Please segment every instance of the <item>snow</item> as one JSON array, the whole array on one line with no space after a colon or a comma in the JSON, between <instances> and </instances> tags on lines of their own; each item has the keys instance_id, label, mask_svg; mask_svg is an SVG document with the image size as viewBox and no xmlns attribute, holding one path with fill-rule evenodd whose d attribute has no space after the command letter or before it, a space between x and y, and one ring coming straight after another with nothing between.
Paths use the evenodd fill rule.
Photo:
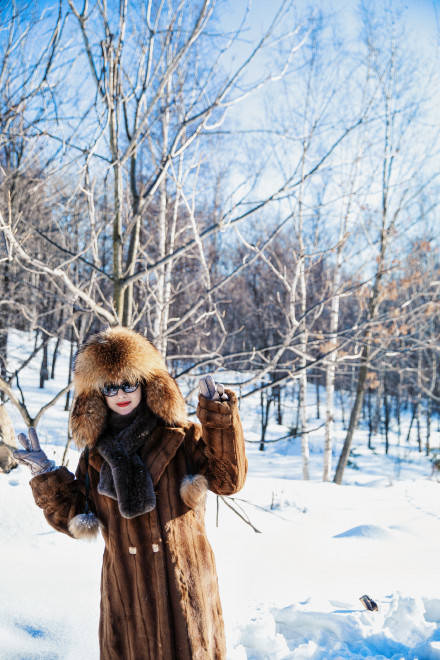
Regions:
<instances>
[{"instance_id":1,"label":"snow","mask_svg":"<svg viewBox=\"0 0 440 660\"><path fill-rule=\"evenodd\" d=\"M374 437L375 451L367 450L367 434L361 426L355 437L355 446L341 486L322 482L324 428L309 434L311 481L303 481L299 439L269 444L264 452L259 451L258 397L241 401L241 413L248 442L249 475L243 491L226 501L251 521L253 529L220 500L217 526L217 497L209 495L206 520L208 533L215 552L228 642L228 660L336 660L374 658L425 660L440 659L440 484L432 477L429 459L404 441L406 429L403 425L401 443L394 428L389 456L385 456L381 437ZM0 660L98 660L99 588L103 540L90 543L75 541L51 529L34 503L28 483L29 474L24 466L0 477L0 561L3 569L0 580ZM69 351L66 343L58 364L56 381L49 381L42 392L38 387L38 362L32 361L19 380L33 414L65 384ZM47 454L60 463L66 439L67 416L62 399L44 415L37 429ZM293 421L293 402L286 406L285 425L269 424L268 440L285 435ZM15 332L11 349L17 357L32 345L30 338ZM359 599L366 593L380 606L377 612L366 611ZM310 390L309 427L318 427L321 421L315 419L314 394ZM16 409L7 404L17 432L24 428ZM335 461L345 432L337 419ZM74 470L79 454L73 446L68 453L70 469ZM432 445L439 446L436 420L433 424ZM408 423L405 411L401 411L404 425ZM232 375L222 374L226 382Z\"/></svg>"},{"instance_id":2,"label":"snow","mask_svg":"<svg viewBox=\"0 0 440 660\"><path fill-rule=\"evenodd\" d=\"M376 538L378 539L391 538L391 536L387 529L376 525L360 525L350 529L339 534L335 535L335 538L351 538L355 537Z\"/></svg>"}]
</instances>

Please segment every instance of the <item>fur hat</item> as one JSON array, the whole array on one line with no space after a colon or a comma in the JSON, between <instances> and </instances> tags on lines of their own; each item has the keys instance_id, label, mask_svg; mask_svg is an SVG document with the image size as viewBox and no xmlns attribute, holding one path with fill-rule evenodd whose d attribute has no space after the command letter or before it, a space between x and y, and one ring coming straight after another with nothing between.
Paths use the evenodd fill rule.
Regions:
<instances>
[{"instance_id":1,"label":"fur hat","mask_svg":"<svg viewBox=\"0 0 440 660\"><path fill-rule=\"evenodd\" d=\"M164 361L158 350L142 335L123 327L113 327L92 336L79 350L75 358L73 379L75 391L75 400L71 416L71 428L76 444L80 447L93 447L106 424L108 408L99 389L107 383L138 382L143 383L146 403L152 412L170 426L180 426L186 423L186 409L184 400L176 382L168 372Z\"/></svg>"}]
</instances>

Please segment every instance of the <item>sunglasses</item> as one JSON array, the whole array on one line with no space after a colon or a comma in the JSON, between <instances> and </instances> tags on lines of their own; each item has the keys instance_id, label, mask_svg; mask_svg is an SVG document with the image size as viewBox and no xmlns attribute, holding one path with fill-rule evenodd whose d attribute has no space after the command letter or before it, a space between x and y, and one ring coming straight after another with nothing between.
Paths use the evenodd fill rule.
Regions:
<instances>
[{"instance_id":1,"label":"sunglasses","mask_svg":"<svg viewBox=\"0 0 440 660\"><path fill-rule=\"evenodd\" d=\"M116 396L120 388L126 394L136 391L139 386L139 383L135 383L133 384L128 382L124 382L120 384L105 384L101 389L102 394L106 397L111 397Z\"/></svg>"}]
</instances>

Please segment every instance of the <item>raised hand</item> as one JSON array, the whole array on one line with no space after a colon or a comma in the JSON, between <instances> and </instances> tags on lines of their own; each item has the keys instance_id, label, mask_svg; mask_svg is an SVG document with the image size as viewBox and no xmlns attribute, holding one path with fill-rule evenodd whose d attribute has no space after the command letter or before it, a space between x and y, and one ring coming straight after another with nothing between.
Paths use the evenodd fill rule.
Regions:
<instances>
[{"instance_id":1,"label":"raised hand","mask_svg":"<svg viewBox=\"0 0 440 660\"><path fill-rule=\"evenodd\" d=\"M208 375L200 379L199 386L200 394L206 398L215 401L228 400L228 397L224 390L224 386L220 383L215 382L211 375Z\"/></svg>"},{"instance_id":2,"label":"raised hand","mask_svg":"<svg viewBox=\"0 0 440 660\"><path fill-rule=\"evenodd\" d=\"M55 466L55 462L48 459L45 453L41 448L36 430L32 427L29 428L29 438L23 433L18 434L18 440L25 450L14 450L13 453L14 457L20 462L30 467L32 475L34 476L53 470Z\"/></svg>"}]
</instances>

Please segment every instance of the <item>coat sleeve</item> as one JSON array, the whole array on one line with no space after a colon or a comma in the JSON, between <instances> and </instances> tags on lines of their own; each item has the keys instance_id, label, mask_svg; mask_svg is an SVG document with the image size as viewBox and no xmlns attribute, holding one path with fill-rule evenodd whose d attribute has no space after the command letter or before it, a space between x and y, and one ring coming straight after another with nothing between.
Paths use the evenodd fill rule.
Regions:
<instances>
[{"instance_id":1,"label":"coat sleeve","mask_svg":"<svg viewBox=\"0 0 440 660\"><path fill-rule=\"evenodd\" d=\"M244 483L247 472L247 460L245 454L245 446L243 432L238 410L237 396L230 390L225 390L230 400L226 401L212 401L200 395L197 411L197 415L201 423L201 433L197 439L194 456L201 471L207 478L209 487L214 493L222 495L230 495L240 490Z\"/></svg>"},{"instance_id":2,"label":"coat sleeve","mask_svg":"<svg viewBox=\"0 0 440 660\"><path fill-rule=\"evenodd\" d=\"M68 528L69 521L76 515L84 512L85 502L85 487L84 483L85 469L85 460L82 453L75 476L64 466L60 467L53 471L41 474L31 479L30 483L36 504L43 510L46 519L52 527L57 530L72 536Z\"/></svg>"}]
</instances>

